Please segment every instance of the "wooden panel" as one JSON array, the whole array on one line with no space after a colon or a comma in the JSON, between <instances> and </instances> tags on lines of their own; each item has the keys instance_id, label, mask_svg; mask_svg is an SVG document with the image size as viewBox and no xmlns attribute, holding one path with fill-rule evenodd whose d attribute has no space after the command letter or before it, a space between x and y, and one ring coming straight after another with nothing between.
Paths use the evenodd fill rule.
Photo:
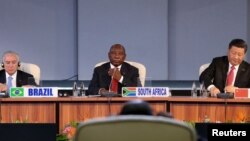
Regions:
<instances>
[{"instance_id":1,"label":"wooden panel","mask_svg":"<svg viewBox=\"0 0 250 141\"><path fill-rule=\"evenodd\" d=\"M72 121L84 121L92 118L99 117L104 117L109 115L109 106L105 103L95 102L97 103L91 102L86 102L82 103L76 102L78 103L60 103L59 115L60 119L59 126L60 130L62 130L66 124L71 122Z\"/></svg>"},{"instance_id":2,"label":"wooden panel","mask_svg":"<svg viewBox=\"0 0 250 141\"><path fill-rule=\"evenodd\" d=\"M92 118L102 118L102 117L118 115L123 105L126 100L119 100L118 102L117 98L115 101L109 101L111 102L103 101L87 101L81 102L77 101L73 102L61 102L59 107L60 107L59 111L60 115L59 116L60 118L59 129L62 130L66 124L71 122L72 121L85 121ZM160 101L162 102L151 102L150 104L154 112L165 111L166 111L166 105L164 101Z\"/></svg>"},{"instance_id":3,"label":"wooden panel","mask_svg":"<svg viewBox=\"0 0 250 141\"><path fill-rule=\"evenodd\" d=\"M23 103L1 103L1 108L0 106L1 112L1 122L4 123L13 123L18 121L25 122L25 121L31 123L53 123L57 122L55 120L55 104L51 103L25 103L21 102Z\"/></svg>"},{"instance_id":4,"label":"wooden panel","mask_svg":"<svg viewBox=\"0 0 250 141\"><path fill-rule=\"evenodd\" d=\"M250 103L247 104L246 102L246 104L240 103L241 104L237 103L238 104L234 103L229 103L231 104L227 104L226 109L226 121L233 122L242 122L240 121L239 120L239 116L244 116L245 118L245 120L249 121L250 119Z\"/></svg>"},{"instance_id":5,"label":"wooden panel","mask_svg":"<svg viewBox=\"0 0 250 141\"><path fill-rule=\"evenodd\" d=\"M210 122L237 122L236 119L237 115L240 111L242 113L247 117L250 113L250 99L229 99L207 98L202 98L196 97L198 98L188 97L172 97L167 100L170 104L170 111L176 119L190 121L198 122L202 122L206 119L204 118L206 117L210 119Z\"/></svg>"},{"instance_id":6,"label":"wooden panel","mask_svg":"<svg viewBox=\"0 0 250 141\"><path fill-rule=\"evenodd\" d=\"M186 103L182 102L184 103L171 103L170 108L171 106L170 110L173 115L176 119L188 121L201 122L203 122L204 121L206 116L210 119L211 122L222 121L222 123L225 119L225 110L224 105L220 104L210 104L204 103L206 104L198 103Z\"/></svg>"}]
</instances>

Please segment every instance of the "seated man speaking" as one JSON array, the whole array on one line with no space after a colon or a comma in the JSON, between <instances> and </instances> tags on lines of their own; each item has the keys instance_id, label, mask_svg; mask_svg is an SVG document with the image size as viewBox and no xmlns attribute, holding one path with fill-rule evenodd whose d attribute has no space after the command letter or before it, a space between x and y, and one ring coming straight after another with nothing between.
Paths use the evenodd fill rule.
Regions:
<instances>
[{"instance_id":1,"label":"seated man speaking","mask_svg":"<svg viewBox=\"0 0 250 141\"><path fill-rule=\"evenodd\" d=\"M17 69L20 67L20 58L19 54L13 51L7 51L3 54L2 67L4 69L0 70L0 92L4 92L8 93L10 88L13 87L24 87L37 86L37 84L35 82L34 76L33 75Z\"/></svg>"},{"instance_id":2,"label":"seated man speaking","mask_svg":"<svg viewBox=\"0 0 250 141\"><path fill-rule=\"evenodd\" d=\"M94 95L98 94L102 95L109 92L112 92L116 94L121 94L122 88L123 87L134 87L138 86L139 82L139 73L138 68L135 67L125 62L124 61L126 57L126 52L124 47L120 44L116 44L112 45L109 51L108 55L110 62L105 63L100 66L96 67L94 70L93 76L88 88L88 94L90 95Z\"/></svg>"}]
</instances>

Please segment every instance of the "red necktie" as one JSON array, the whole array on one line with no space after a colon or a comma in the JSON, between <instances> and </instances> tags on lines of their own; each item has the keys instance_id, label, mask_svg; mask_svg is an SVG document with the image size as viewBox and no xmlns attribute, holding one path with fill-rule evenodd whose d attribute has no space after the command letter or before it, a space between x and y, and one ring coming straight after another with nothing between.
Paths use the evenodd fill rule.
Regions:
<instances>
[{"instance_id":1,"label":"red necktie","mask_svg":"<svg viewBox=\"0 0 250 141\"><path fill-rule=\"evenodd\" d=\"M118 81L117 80L113 78L112 81L111 87L111 91L115 92L116 94L118 91Z\"/></svg>"},{"instance_id":2,"label":"red necktie","mask_svg":"<svg viewBox=\"0 0 250 141\"><path fill-rule=\"evenodd\" d=\"M234 75L234 71L235 67L233 66L232 65L230 72L228 73L227 80L227 84L225 85L229 86L233 85L232 82L233 84Z\"/></svg>"}]
</instances>

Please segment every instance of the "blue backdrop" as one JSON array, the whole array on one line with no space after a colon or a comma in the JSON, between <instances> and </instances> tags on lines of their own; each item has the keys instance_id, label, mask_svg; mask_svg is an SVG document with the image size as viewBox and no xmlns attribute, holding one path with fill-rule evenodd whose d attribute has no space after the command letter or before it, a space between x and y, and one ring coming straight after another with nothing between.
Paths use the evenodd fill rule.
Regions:
<instances>
[{"instance_id":1,"label":"blue backdrop","mask_svg":"<svg viewBox=\"0 0 250 141\"><path fill-rule=\"evenodd\" d=\"M149 0L40 0L0 0L0 54L7 50L14 50L20 53L22 61L38 64L41 68L41 80L63 80L78 74L78 80L89 80L92 75L93 67L96 63L107 59L107 53L111 45L115 43L121 43L127 48L127 60L137 61L143 63L147 68L147 75L148 79L157 80L198 80L198 69L201 64L210 62L213 57L226 54L228 43L233 38L242 38L250 42L249 35L250 31L249 24L250 3L246 0Z\"/></svg>"}]
</instances>

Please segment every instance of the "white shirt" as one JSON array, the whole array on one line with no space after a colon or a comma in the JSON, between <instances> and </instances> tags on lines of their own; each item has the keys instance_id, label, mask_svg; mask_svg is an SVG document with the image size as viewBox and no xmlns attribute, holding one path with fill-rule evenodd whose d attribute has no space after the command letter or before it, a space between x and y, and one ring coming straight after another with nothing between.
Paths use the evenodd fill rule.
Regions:
<instances>
[{"instance_id":1,"label":"white shirt","mask_svg":"<svg viewBox=\"0 0 250 141\"><path fill-rule=\"evenodd\" d=\"M12 80L12 87L16 87L16 83L17 79L16 81L17 73L16 71L12 76L11 74ZM10 76L6 71L6 81L7 79L6 84L9 83L7 82L8 80L9 75Z\"/></svg>"}]
</instances>

